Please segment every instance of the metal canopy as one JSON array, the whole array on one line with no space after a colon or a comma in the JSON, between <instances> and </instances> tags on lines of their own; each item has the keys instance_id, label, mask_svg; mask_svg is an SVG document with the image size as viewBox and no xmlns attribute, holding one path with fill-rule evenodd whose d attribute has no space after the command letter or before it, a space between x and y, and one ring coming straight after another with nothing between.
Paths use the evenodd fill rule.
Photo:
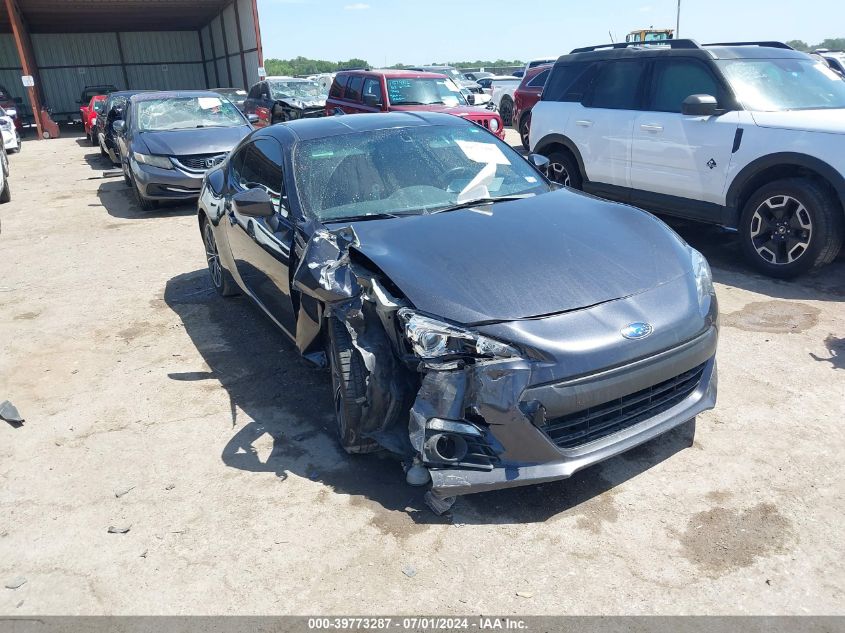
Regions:
<instances>
[{"instance_id":1,"label":"metal canopy","mask_svg":"<svg viewBox=\"0 0 845 633\"><path fill-rule=\"evenodd\" d=\"M214 18L232 0L16 0L30 33L60 33L83 32L184 30L195 30L201 28ZM0 13L0 32L11 32L8 13L3 9Z\"/></svg>"}]
</instances>

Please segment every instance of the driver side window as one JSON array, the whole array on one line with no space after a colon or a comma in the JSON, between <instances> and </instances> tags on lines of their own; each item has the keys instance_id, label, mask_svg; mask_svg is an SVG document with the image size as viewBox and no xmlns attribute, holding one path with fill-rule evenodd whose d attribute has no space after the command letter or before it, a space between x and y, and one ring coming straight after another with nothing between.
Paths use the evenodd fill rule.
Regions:
<instances>
[{"instance_id":1,"label":"driver side window","mask_svg":"<svg viewBox=\"0 0 845 633\"><path fill-rule=\"evenodd\" d=\"M276 208L282 215L287 216L287 203L284 184L282 162L283 162L281 145L274 138L261 138L241 148L231 161L231 182L236 189L241 190L260 188L266 191L270 196Z\"/></svg>"}]
</instances>

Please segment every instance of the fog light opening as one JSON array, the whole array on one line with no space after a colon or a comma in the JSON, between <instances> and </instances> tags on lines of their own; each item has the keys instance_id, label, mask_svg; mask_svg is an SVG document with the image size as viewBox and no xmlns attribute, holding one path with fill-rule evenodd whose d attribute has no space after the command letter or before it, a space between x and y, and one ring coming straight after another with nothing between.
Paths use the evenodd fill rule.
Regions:
<instances>
[{"instance_id":1,"label":"fog light opening","mask_svg":"<svg viewBox=\"0 0 845 633\"><path fill-rule=\"evenodd\" d=\"M458 435L447 433L442 433L431 436L427 442L427 447L431 455L440 461L447 462L459 462L465 458L468 450L467 444L464 438Z\"/></svg>"}]
</instances>

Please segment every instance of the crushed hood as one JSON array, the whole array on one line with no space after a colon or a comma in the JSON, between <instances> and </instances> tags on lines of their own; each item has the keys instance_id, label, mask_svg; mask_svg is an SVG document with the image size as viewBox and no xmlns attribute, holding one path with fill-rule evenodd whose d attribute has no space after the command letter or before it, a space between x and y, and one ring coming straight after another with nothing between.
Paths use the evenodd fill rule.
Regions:
<instances>
[{"instance_id":1,"label":"crushed hood","mask_svg":"<svg viewBox=\"0 0 845 633\"><path fill-rule=\"evenodd\" d=\"M136 144L139 140L148 148L148 153L158 155L181 156L199 154L216 154L230 151L251 131L251 127L247 125L241 126L217 128L201 128L181 130L141 132L135 139Z\"/></svg>"},{"instance_id":2,"label":"crushed hood","mask_svg":"<svg viewBox=\"0 0 845 633\"><path fill-rule=\"evenodd\" d=\"M358 222L352 225L360 243L355 248L375 263L399 288L419 310L464 324L511 320L568 311L643 292L684 274L690 269L689 256L684 245L662 222L641 210L562 190L531 198L430 215Z\"/></svg>"},{"instance_id":3,"label":"crushed hood","mask_svg":"<svg viewBox=\"0 0 845 633\"><path fill-rule=\"evenodd\" d=\"M777 112L752 112L751 115L758 127L784 129L799 131L845 134L845 109L818 109L816 110L797 110Z\"/></svg>"},{"instance_id":4,"label":"crushed hood","mask_svg":"<svg viewBox=\"0 0 845 633\"><path fill-rule=\"evenodd\" d=\"M279 102L290 107L298 109L323 108L326 104L326 97L319 97L321 98L307 99L287 98L279 99Z\"/></svg>"}]
</instances>

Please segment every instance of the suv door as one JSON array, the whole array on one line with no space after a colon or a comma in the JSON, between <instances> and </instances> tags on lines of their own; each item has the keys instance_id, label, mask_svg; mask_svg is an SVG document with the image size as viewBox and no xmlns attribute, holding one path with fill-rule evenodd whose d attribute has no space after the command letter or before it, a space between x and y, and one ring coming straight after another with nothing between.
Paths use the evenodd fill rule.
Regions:
<instances>
[{"instance_id":1,"label":"suv door","mask_svg":"<svg viewBox=\"0 0 845 633\"><path fill-rule=\"evenodd\" d=\"M368 111L363 108L361 103L364 80L363 75L356 74L352 74L346 86L343 101L340 107L346 114L354 114Z\"/></svg>"},{"instance_id":2,"label":"suv door","mask_svg":"<svg viewBox=\"0 0 845 633\"><path fill-rule=\"evenodd\" d=\"M714 211L707 206L698 208L679 198L723 205L725 184L739 123L739 112L731 111L713 116L689 116L681 113L683 100L694 94L709 94L718 100L720 108L733 101L727 88L704 62L696 58L674 57L654 61L648 89L645 110L635 119L630 176L633 202L688 216L714 220L719 218L707 217ZM659 194L658 198L642 192Z\"/></svg>"},{"instance_id":3,"label":"suv door","mask_svg":"<svg viewBox=\"0 0 845 633\"><path fill-rule=\"evenodd\" d=\"M604 194L623 199L627 193L620 189L629 186L629 166L633 125L641 100L642 83L645 73L646 63L642 60L626 60L607 60L596 65L591 78L582 78L590 81L583 100L572 109L566 127L566 134L576 145L582 157L586 178ZM601 184L610 185L610 188L601 188Z\"/></svg>"},{"instance_id":4,"label":"suv door","mask_svg":"<svg viewBox=\"0 0 845 633\"><path fill-rule=\"evenodd\" d=\"M262 137L241 147L231 160L229 174L229 194L226 201L228 218L227 227L228 241L238 272L246 288L274 319L291 335L295 330L294 314L290 296L289 270L294 229L288 209L283 172L283 154L281 144L272 137ZM268 192L277 211L269 218L249 217L236 212L230 198L238 192L259 187Z\"/></svg>"}]
</instances>

